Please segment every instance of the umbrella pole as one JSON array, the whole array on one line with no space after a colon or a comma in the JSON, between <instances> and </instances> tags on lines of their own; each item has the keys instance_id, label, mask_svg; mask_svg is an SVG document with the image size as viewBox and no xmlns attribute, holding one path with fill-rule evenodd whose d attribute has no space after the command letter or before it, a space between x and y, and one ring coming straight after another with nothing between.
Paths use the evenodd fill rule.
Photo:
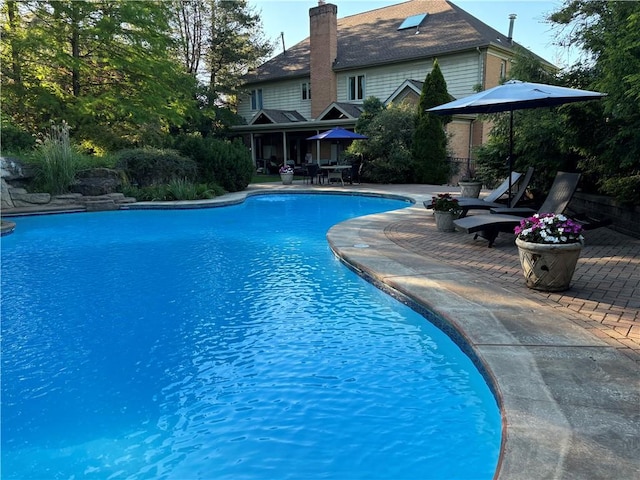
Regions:
<instances>
[{"instance_id":1,"label":"umbrella pole","mask_svg":"<svg viewBox=\"0 0 640 480\"><path fill-rule=\"evenodd\" d=\"M512 207L511 203L512 195L512 182L513 160L513 110L510 110L510 122L509 145L509 150L508 163L509 169L508 176L509 174L508 182L509 180L508 187L508 203L509 207Z\"/></svg>"}]
</instances>

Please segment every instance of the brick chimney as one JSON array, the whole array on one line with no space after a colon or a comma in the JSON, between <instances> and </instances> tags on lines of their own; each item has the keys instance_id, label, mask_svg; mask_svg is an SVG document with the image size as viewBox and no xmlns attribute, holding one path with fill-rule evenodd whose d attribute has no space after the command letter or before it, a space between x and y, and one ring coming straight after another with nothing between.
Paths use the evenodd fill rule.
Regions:
<instances>
[{"instance_id":1,"label":"brick chimney","mask_svg":"<svg viewBox=\"0 0 640 480\"><path fill-rule=\"evenodd\" d=\"M337 56L337 5L327 4L320 0L319 5L309 10L310 24L310 79L312 95L311 100L311 115L314 119L331 103L337 100L337 90L336 77L333 71L332 66Z\"/></svg>"}]
</instances>

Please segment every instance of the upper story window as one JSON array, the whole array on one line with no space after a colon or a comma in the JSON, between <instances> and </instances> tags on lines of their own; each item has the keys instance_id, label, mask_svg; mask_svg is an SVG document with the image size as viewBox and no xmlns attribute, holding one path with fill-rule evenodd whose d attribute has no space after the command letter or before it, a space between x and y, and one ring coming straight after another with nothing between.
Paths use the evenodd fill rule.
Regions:
<instances>
[{"instance_id":1,"label":"upper story window","mask_svg":"<svg viewBox=\"0 0 640 480\"><path fill-rule=\"evenodd\" d=\"M365 75L349 76L348 79L348 100L363 100L365 93Z\"/></svg>"},{"instance_id":2,"label":"upper story window","mask_svg":"<svg viewBox=\"0 0 640 480\"><path fill-rule=\"evenodd\" d=\"M311 86L309 82L303 82L301 85L301 92L302 100L310 100L311 98Z\"/></svg>"},{"instance_id":3,"label":"upper story window","mask_svg":"<svg viewBox=\"0 0 640 480\"><path fill-rule=\"evenodd\" d=\"M502 79L506 78L507 73L506 70L507 66L507 62L504 60L502 60L500 64L500 79Z\"/></svg>"},{"instance_id":4,"label":"upper story window","mask_svg":"<svg viewBox=\"0 0 640 480\"><path fill-rule=\"evenodd\" d=\"M251 109L254 110L259 110L263 108L263 102L262 89L255 89L251 91Z\"/></svg>"}]
</instances>

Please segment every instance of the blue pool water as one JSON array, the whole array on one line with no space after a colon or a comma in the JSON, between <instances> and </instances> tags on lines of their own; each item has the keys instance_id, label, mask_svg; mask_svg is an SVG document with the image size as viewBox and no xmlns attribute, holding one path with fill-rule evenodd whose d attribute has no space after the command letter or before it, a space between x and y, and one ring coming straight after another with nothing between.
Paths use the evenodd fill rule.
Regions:
<instances>
[{"instance_id":1,"label":"blue pool water","mask_svg":"<svg viewBox=\"0 0 640 480\"><path fill-rule=\"evenodd\" d=\"M333 256L325 239L328 228L347 218L407 206L398 200L332 195L269 195L250 198L242 205L190 211L131 211L18 218L15 233L2 238L2 479L42 479L66 478L276 479L346 479L491 478L497 465L501 430L500 415L493 395L472 363L449 338L414 311L358 277Z\"/></svg>"}]
</instances>

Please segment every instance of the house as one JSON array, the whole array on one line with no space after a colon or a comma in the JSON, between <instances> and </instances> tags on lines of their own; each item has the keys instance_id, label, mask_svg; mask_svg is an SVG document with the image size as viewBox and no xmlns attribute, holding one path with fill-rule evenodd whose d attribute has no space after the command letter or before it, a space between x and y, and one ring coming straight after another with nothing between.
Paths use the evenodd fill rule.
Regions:
<instances>
[{"instance_id":1,"label":"house","mask_svg":"<svg viewBox=\"0 0 640 480\"><path fill-rule=\"evenodd\" d=\"M448 0L413 0L338 19L338 6L320 0L318 6L309 9L310 36L260 66L246 76L246 94L238 98L238 112L248 124L233 128L245 137L257 166L262 166L265 159L299 165L310 159L321 164L338 160L341 144L305 140L311 136L337 126L352 130L362 110L363 99L374 96L386 103L403 101L417 103L424 80L437 58L451 97L458 98L498 85L507 74L517 45L512 38L515 15L509 17L509 34L505 35L488 26ZM452 157L470 158L473 148L486 140L488 127L473 116L457 117L447 126Z\"/></svg>"}]
</instances>

